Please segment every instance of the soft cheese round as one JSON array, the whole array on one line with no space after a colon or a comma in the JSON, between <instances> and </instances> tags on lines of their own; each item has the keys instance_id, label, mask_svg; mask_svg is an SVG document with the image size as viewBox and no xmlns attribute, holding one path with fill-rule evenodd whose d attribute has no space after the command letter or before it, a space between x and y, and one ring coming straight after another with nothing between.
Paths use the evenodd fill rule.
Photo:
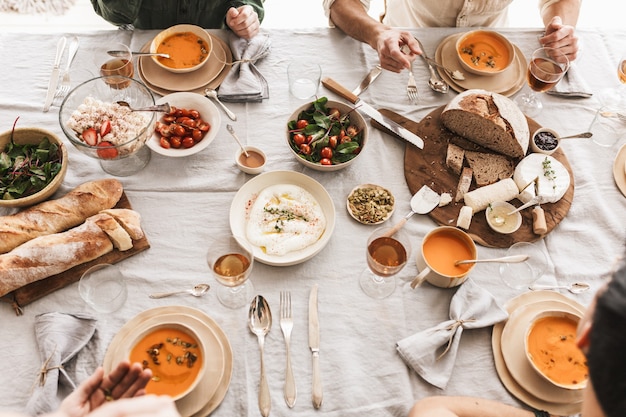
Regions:
<instances>
[{"instance_id":1,"label":"soft cheese round","mask_svg":"<svg viewBox=\"0 0 626 417\"><path fill-rule=\"evenodd\" d=\"M513 178L520 190L526 187L520 194L518 199L525 203L531 200L536 195L534 185L528 185L538 178L538 193L546 203L554 203L560 200L567 191L570 185L570 176L568 171L558 160L551 156L537 153L532 153L520 161L516 167Z\"/></svg>"}]
</instances>

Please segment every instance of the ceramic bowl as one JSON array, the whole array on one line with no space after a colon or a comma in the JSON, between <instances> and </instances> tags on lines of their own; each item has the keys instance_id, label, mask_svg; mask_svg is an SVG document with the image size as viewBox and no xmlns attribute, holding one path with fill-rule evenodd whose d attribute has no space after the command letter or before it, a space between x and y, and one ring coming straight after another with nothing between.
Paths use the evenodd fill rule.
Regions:
<instances>
[{"instance_id":1,"label":"ceramic bowl","mask_svg":"<svg viewBox=\"0 0 626 417\"><path fill-rule=\"evenodd\" d=\"M305 144L312 150L307 154L300 149L301 142L295 136L303 131L297 128L297 121L302 118L312 119L312 115L314 111L314 102L310 102L299 107L290 115L286 127L286 143L298 161L305 166L314 170L327 172L340 170L349 166L355 162L366 147L369 133L367 124L361 114L354 110L354 107L337 101L328 100L324 106L327 112L331 110L338 110L341 116L348 114L349 125L355 127L360 137L360 144L355 151L351 152L350 159L342 162L339 158L346 158L340 155L343 147L351 145L341 144L341 132L331 132L331 135L335 136L334 140L337 144L334 148L327 138L326 143L317 145L305 139ZM319 151L323 147L330 147L332 155L329 159L333 164L324 164ZM308 136L305 131L303 134L305 138Z\"/></svg>"},{"instance_id":2,"label":"ceramic bowl","mask_svg":"<svg viewBox=\"0 0 626 417\"><path fill-rule=\"evenodd\" d=\"M538 128L533 134L530 142L531 150L536 153L540 153L550 155L556 151L560 146L560 137L557 132L551 129L547 128Z\"/></svg>"},{"instance_id":3,"label":"ceramic bowl","mask_svg":"<svg viewBox=\"0 0 626 417\"><path fill-rule=\"evenodd\" d=\"M582 316L566 311L554 309L539 312L529 321L524 340L526 357L532 368L544 379L554 386L569 390L579 390L585 388L588 374L585 357L576 345L576 328ZM569 322L568 329L564 329L554 324L546 325L545 319ZM565 374L570 372L584 375L581 379L568 381ZM531 334L538 326L543 326L541 337L532 338ZM554 330L547 330L549 328Z\"/></svg>"},{"instance_id":4,"label":"ceramic bowl","mask_svg":"<svg viewBox=\"0 0 626 417\"><path fill-rule=\"evenodd\" d=\"M203 378L210 355L198 333L192 328L186 324L173 321L164 321L146 327L136 334L128 345L125 355L131 362L138 362L146 364L152 371L153 377L146 387L147 394L157 393L171 396L174 401L182 399L194 390ZM195 366L199 367L196 376L191 380L186 380L189 369ZM185 351L199 358L191 363L189 358L183 355ZM187 385L183 390L179 387L183 384ZM168 374L172 380L167 381ZM161 347L155 346L162 343Z\"/></svg>"},{"instance_id":5,"label":"ceramic bowl","mask_svg":"<svg viewBox=\"0 0 626 417\"><path fill-rule=\"evenodd\" d=\"M191 48L197 48L197 51L194 50L194 57L196 52L198 55L202 54L202 58L197 64L193 65L181 62L181 56L177 55L171 55L169 59L153 56L151 57L156 64L165 70L176 73L186 73L195 71L205 65L212 53L212 38L204 29L196 25L184 24L180 24L168 28L158 33L153 39L150 45L150 53L162 52L159 47L166 39L176 35L181 38L188 37L186 44ZM175 48L179 51L183 48Z\"/></svg>"},{"instance_id":6,"label":"ceramic bowl","mask_svg":"<svg viewBox=\"0 0 626 417\"><path fill-rule=\"evenodd\" d=\"M55 134L47 130L35 127L28 127L24 128L16 128L13 134L14 144L39 144L45 136L50 142L55 144L58 148L57 152L61 157L61 169L44 188L37 192L20 198L8 199L3 199L0 194L0 207L24 207L39 203L51 197L60 187L65 177L69 162L66 148L61 139ZM11 130L0 134L0 150L5 149L11 138Z\"/></svg>"},{"instance_id":7,"label":"ceramic bowl","mask_svg":"<svg viewBox=\"0 0 626 417\"><path fill-rule=\"evenodd\" d=\"M267 158L263 150L257 147L248 145L244 145L244 149L249 153L247 158L242 149L238 147L235 153L235 162L238 168L243 172L254 175L259 174L264 170L267 160Z\"/></svg>"},{"instance_id":8,"label":"ceramic bowl","mask_svg":"<svg viewBox=\"0 0 626 417\"><path fill-rule=\"evenodd\" d=\"M478 75L491 76L499 74L508 69L515 59L515 49L509 40L498 32L487 30L472 30L460 36L456 42L456 50L457 56L462 67L469 72Z\"/></svg>"},{"instance_id":9,"label":"ceramic bowl","mask_svg":"<svg viewBox=\"0 0 626 417\"><path fill-rule=\"evenodd\" d=\"M384 187L374 184L361 184L354 188L349 194L346 203L347 209L351 217L362 224L375 225L381 224L388 220L392 215L395 209L395 199L392 193Z\"/></svg>"},{"instance_id":10,"label":"ceramic bowl","mask_svg":"<svg viewBox=\"0 0 626 417\"><path fill-rule=\"evenodd\" d=\"M485 214L487 222L491 229L502 234L510 234L515 232L521 227L522 221L522 216L519 211L511 215L507 214L516 209L516 207L507 202L498 201L496 202L492 202L485 210Z\"/></svg>"}]
</instances>

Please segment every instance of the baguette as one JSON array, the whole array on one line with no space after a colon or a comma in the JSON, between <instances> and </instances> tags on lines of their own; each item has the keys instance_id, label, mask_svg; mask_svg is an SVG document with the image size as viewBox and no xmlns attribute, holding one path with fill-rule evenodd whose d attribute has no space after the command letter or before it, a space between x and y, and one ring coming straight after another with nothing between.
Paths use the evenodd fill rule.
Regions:
<instances>
[{"instance_id":1,"label":"baguette","mask_svg":"<svg viewBox=\"0 0 626 417\"><path fill-rule=\"evenodd\" d=\"M32 239L42 236L57 233L69 229L82 223L89 217L102 210L114 207L122 196L123 188L121 183L115 179L104 179L88 182L80 185L61 198L46 201L28 208L12 215L0 217L0 253L6 253Z\"/></svg>"},{"instance_id":2,"label":"baguette","mask_svg":"<svg viewBox=\"0 0 626 417\"><path fill-rule=\"evenodd\" d=\"M104 231L108 235L112 242L114 247L120 251L125 251L131 249L133 246L132 239L126 230L111 216L101 212L88 219L90 221L92 221Z\"/></svg>"},{"instance_id":3,"label":"baguette","mask_svg":"<svg viewBox=\"0 0 626 417\"><path fill-rule=\"evenodd\" d=\"M112 251L113 245L108 235L92 220L88 219L81 225L64 232L41 236L30 240L7 253L0 255L0 297L23 286L65 271L75 266L91 261Z\"/></svg>"},{"instance_id":4,"label":"baguette","mask_svg":"<svg viewBox=\"0 0 626 417\"><path fill-rule=\"evenodd\" d=\"M139 213L131 209L116 208L103 210L101 212L109 215L112 217L123 227L133 240L138 240L144 238L144 233L141 227L141 217Z\"/></svg>"}]
</instances>

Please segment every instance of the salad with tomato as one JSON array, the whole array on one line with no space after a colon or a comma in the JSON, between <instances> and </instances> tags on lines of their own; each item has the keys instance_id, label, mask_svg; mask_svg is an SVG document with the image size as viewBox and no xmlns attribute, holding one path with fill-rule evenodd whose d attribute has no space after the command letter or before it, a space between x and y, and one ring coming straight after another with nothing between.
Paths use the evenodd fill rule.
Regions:
<instances>
[{"instance_id":1,"label":"salad with tomato","mask_svg":"<svg viewBox=\"0 0 626 417\"><path fill-rule=\"evenodd\" d=\"M297 119L288 121L289 144L298 156L310 162L325 165L335 165L344 163L356 157L362 149L363 132L350 121L350 112L343 114L336 108L326 106L328 102L327 97L322 97L311 103L310 107L298 114Z\"/></svg>"}]
</instances>

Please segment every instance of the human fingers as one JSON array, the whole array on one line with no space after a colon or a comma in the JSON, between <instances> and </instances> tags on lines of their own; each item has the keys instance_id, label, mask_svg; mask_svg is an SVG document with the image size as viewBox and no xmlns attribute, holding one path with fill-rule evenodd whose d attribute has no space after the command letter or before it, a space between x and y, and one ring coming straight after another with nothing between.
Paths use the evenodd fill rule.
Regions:
<instances>
[{"instance_id":1,"label":"human fingers","mask_svg":"<svg viewBox=\"0 0 626 417\"><path fill-rule=\"evenodd\" d=\"M554 48L558 49L566 55L571 62L577 57L579 50L579 41L573 26L569 25L563 25L560 16L554 16L546 27L544 35L538 39L542 46Z\"/></svg>"},{"instance_id":2,"label":"human fingers","mask_svg":"<svg viewBox=\"0 0 626 417\"><path fill-rule=\"evenodd\" d=\"M137 392L145 387L149 381L152 375L149 369L144 370L142 365L138 363L131 364L127 361L121 361L118 365L110 374L105 377L100 386L106 400L125 398L135 396Z\"/></svg>"},{"instance_id":3,"label":"human fingers","mask_svg":"<svg viewBox=\"0 0 626 417\"><path fill-rule=\"evenodd\" d=\"M166 396L161 396L149 395L141 397L122 399L117 401L109 402L88 415L90 417L181 417L172 399Z\"/></svg>"},{"instance_id":4,"label":"human fingers","mask_svg":"<svg viewBox=\"0 0 626 417\"><path fill-rule=\"evenodd\" d=\"M260 31L260 23L257 14L251 6L245 5L236 9L234 8L229 9L227 15L226 22L229 27L237 36L249 39L255 36Z\"/></svg>"},{"instance_id":5,"label":"human fingers","mask_svg":"<svg viewBox=\"0 0 626 417\"><path fill-rule=\"evenodd\" d=\"M377 50L382 67L393 72L400 72L406 68L410 68L411 63L415 58L415 54L420 52L419 47L413 37L407 35L407 32L400 32L392 29L384 32L380 35L377 44ZM416 53L411 48L411 47L416 48Z\"/></svg>"},{"instance_id":6,"label":"human fingers","mask_svg":"<svg viewBox=\"0 0 626 417\"><path fill-rule=\"evenodd\" d=\"M62 401L59 407L59 412L66 417L82 417L89 413L93 408L97 406L92 403L91 398L97 392L104 375L104 371L102 367L98 367L91 376L84 381L71 393Z\"/></svg>"}]
</instances>

